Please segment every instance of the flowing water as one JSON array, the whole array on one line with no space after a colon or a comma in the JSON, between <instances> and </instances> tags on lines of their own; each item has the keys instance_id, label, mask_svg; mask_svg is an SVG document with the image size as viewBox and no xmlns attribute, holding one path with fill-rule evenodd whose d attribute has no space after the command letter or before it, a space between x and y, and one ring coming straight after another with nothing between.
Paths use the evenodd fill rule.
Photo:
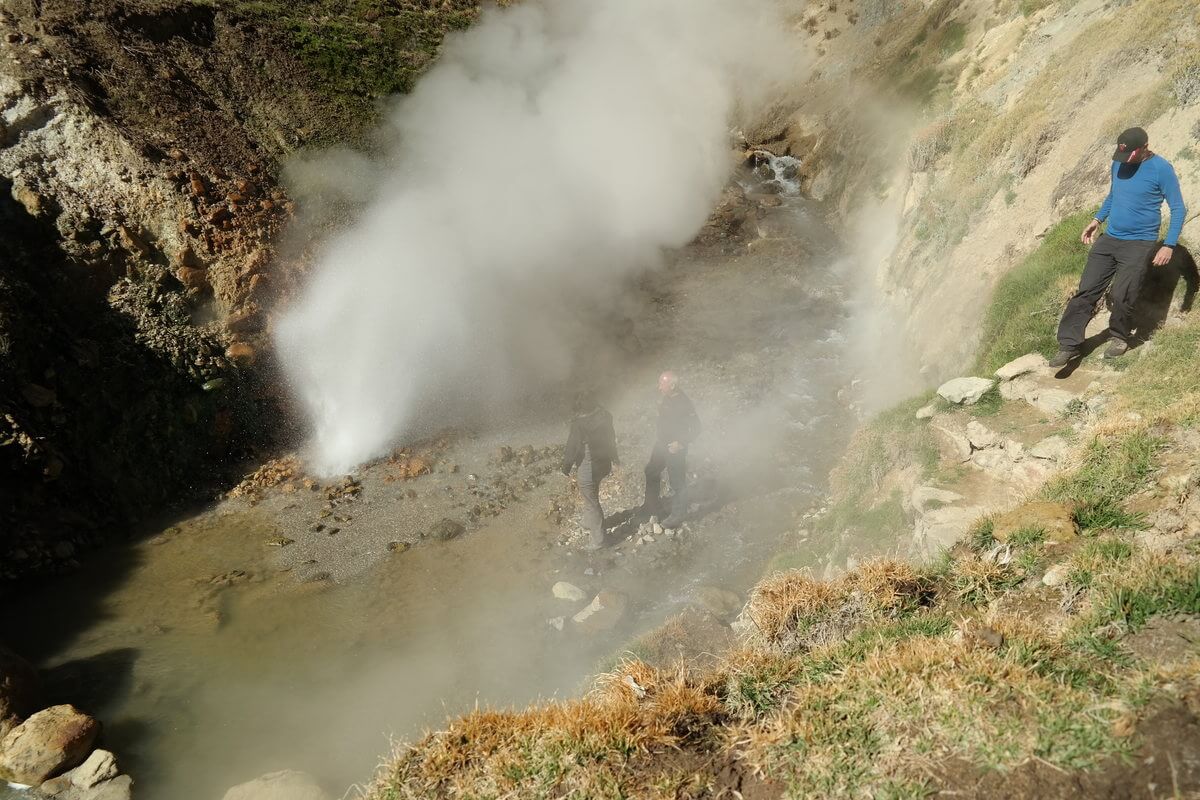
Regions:
<instances>
[{"instance_id":1,"label":"flowing water","mask_svg":"<svg viewBox=\"0 0 1200 800\"><path fill-rule=\"evenodd\" d=\"M393 738L408 739L475 705L521 705L543 697L573 695L634 636L695 601L697 587L708 585L743 593L754 583L798 513L820 497L825 476L855 419L843 394L852 377L842 359L848 316L841 276L833 267L832 238L803 201L789 198L773 217L786 222L790 239L758 242L749 253L684 261L648 279L650 299L634 323L643 346L611 404L628 467L606 489L610 513L640 500L640 463L651 435L654 375L664 365L679 371L707 426L692 455L693 467L726 488L715 509L695 522L687 546L663 541L637 548L628 542L592 558L574 551L568 531L545 517L547 502L568 489L549 461L527 478L527 491L468 535L446 542L423 541L405 552L386 551L410 518L436 518L470 501L498 471L490 457L499 442L558 445L565 431L562 418L522 420L502 433L462 435L449 448L456 465L408 483L388 481L383 464L364 470L354 521L336 536L289 534L296 542L277 548L280 533L305 529L322 498L273 493L258 503L228 499L165 527L159 534L94 556L82 571L24 593L3 609L4 638L43 667L51 702L74 702L105 722L104 742L136 780L140 800L218 799L228 786L276 769L306 769L337 795L368 777ZM629 614L608 632L583 633L570 620L578 605L552 598L550 586L566 579L588 591L615 590L629 597Z\"/></svg>"}]
</instances>

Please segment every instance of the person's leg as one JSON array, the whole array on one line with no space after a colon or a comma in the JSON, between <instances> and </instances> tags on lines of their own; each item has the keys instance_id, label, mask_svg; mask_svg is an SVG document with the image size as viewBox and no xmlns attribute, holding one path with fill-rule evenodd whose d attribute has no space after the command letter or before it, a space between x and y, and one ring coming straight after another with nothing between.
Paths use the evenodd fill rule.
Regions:
<instances>
[{"instance_id":1,"label":"person's leg","mask_svg":"<svg viewBox=\"0 0 1200 800\"><path fill-rule=\"evenodd\" d=\"M581 519L583 526L590 534L590 545L594 548L602 546L604 542L603 514L599 498L599 485L606 472L599 469L602 465L593 463L591 457L585 457L579 467L577 480L582 502Z\"/></svg>"},{"instance_id":2,"label":"person's leg","mask_svg":"<svg viewBox=\"0 0 1200 800\"><path fill-rule=\"evenodd\" d=\"M669 517L664 523L667 527L673 527L682 522L682 518L686 515L688 505L687 492L687 475L686 462L687 452L684 450L675 454L666 454L666 467L673 496Z\"/></svg>"},{"instance_id":3,"label":"person's leg","mask_svg":"<svg viewBox=\"0 0 1200 800\"><path fill-rule=\"evenodd\" d=\"M1122 241L1115 250L1116 272L1110 293L1112 300L1112 309L1110 317L1110 334L1114 340L1127 345L1132 335L1133 311L1144 279L1157 246L1157 242L1129 241Z\"/></svg>"},{"instance_id":4,"label":"person's leg","mask_svg":"<svg viewBox=\"0 0 1200 800\"><path fill-rule=\"evenodd\" d=\"M1060 351L1078 352L1083 344L1087 325L1093 317L1096 305L1113 279L1117 269L1114 250L1119 241L1104 234L1091 248L1077 291L1068 302L1061 319L1057 335Z\"/></svg>"},{"instance_id":5,"label":"person's leg","mask_svg":"<svg viewBox=\"0 0 1200 800\"><path fill-rule=\"evenodd\" d=\"M667 454L663 446L656 445L652 451L650 458L645 468L646 487L644 503L644 508L651 513L656 513L661 503L661 476L666 464L665 458Z\"/></svg>"}]
</instances>

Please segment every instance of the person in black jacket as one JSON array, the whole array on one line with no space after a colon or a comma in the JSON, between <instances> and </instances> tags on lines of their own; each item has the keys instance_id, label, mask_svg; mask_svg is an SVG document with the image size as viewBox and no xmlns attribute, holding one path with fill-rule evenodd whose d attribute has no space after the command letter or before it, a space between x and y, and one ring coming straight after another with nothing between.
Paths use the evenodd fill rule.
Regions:
<instances>
[{"instance_id":1,"label":"person in black jacket","mask_svg":"<svg viewBox=\"0 0 1200 800\"><path fill-rule=\"evenodd\" d=\"M692 402L680 389L678 377L668 370L659 377L658 387L661 397L658 409L657 430L655 444L645 470L646 490L644 509L652 515L661 511L661 475L665 468L668 474L673 500L669 515L662 523L665 528L678 527L687 511L686 489L687 485L687 458L688 446L700 432L700 423Z\"/></svg>"},{"instance_id":2,"label":"person in black jacket","mask_svg":"<svg viewBox=\"0 0 1200 800\"><path fill-rule=\"evenodd\" d=\"M573 468L578 467L577 482L583 503L582 523L592 536L585 550L598 550L603 546L605 533L604 516L599 497L600 484L619 463L614 429L611 414L598 403L593 395L585 392L577 396L567 444L564 449L562 473L569 476Z\"/></svg>"}]
</instances>

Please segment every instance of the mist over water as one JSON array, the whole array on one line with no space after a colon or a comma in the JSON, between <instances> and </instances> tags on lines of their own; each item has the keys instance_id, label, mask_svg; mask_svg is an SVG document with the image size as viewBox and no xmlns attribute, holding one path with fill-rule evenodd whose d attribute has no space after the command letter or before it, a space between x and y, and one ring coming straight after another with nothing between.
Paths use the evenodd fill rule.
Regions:
<instances>
[{"instance_id":1,"label":"mist over water","mask_svg":"<svg viewBox=\"0 0 1200 800\"><path fill-rule=\"evenodd\" d=\"M729 125L782 80L796 79L798 63L777 8L767 0L547 0L488 10L473 28L447 40L438 63L391 112L378 161L336 152L293 171L293 184L303 203L307 179L366 203L363 214L324 246L305 291L277 327L277 342L285 372L311 421L313 467L327 473L345 470L386 451L398 437L478 417L567 378L592 332L586 320L600 318L630 277L656 265L661 249L683 246L700 230L730 175Z\"/></svg>"}]
</instances>

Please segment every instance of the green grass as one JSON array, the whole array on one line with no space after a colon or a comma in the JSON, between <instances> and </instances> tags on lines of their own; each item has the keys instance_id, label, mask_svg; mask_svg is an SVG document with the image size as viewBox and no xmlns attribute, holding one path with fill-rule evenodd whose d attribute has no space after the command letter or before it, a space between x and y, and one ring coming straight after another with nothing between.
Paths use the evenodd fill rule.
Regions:
<instances>
[{"instance_id":1,"label":"green grass","mask_svg":"<svg viewBox=\"0 0 1200 800\"><path fill-rule=\"evenodd\" d=\"M1167 327L1159 331L1153 338L1151 350L1129 366L1121 383L1117 388L1117 395L1127 409L1141 414L1150 420L1162 420L1194 428L1200 421L1200 369L1197 365L1200 358L1200 320L1193 311L1192 317L1186 324Z\"/></svg>"},{"instance_id":2,"label":"green grass","mask_svg":"<svg viewBox=\"0 0 1200 800\"><path fill-rule=\"evenodd\" d=\"M1046 538L1046 534L1045 530L1039 527L1027 527L1016 531L1009 537L1009 543L1015 547L1021 547L1043 543Z\"/></svg>"},{"instance_id":3,"label":"green grass","mask_svg":"<svg viewBox=\"0 0 1200 800\"><path fill-rule=\"evenodd\" d=\"M1056 329L1065 300L1075 285L1082 270L1087 250L1079 239L1080 233L1092 216L1092 211L1078 213L1066 218L1049 231L1038 248L999 281L984 320L977 362L977 373L989 374L1013 359L1032 351L1051 356L1057 351Z\"/></svg>"},{"instance_id":4,"label":"green grass","mask_svg":"<svg viewBox=\"0 0 1200 800\"><path fill-rule=\"evenodd\" d=\"M446 33L468 27L477 18L479 6L474 0L450 0L435 7L409 0L385 3L369 0L192 0L195 4L215 7L251 21L271 31L312 72L312 89L320 93L331 112L342 118L335 129L351 131L370 127L377 118L379 99L409 91L435 58Z\"/></svg>"},{"instance_id":5,"label":"green grass","mask_svg":"<svg viewBox=\"0 0 1200 800\"><path fill-rule=\"evenodd\" d=\"M1095 439L1089 446L1079 470L1050 483L1042 493L1049 499L1074 505L1076 522L1085 530L1135 528L1142 525L1141 516L1127 512L1123 506L1129 497L1144 488L1155 469L1157 454L1164 442L1162 438L1146 430L1135 430L1116 437Z\"/></svg>"},{"instance_id":6,"label":"green grass","mask_svg":"<svg viewBox=\"0 0 1200 800\"><path fill-rule=\"evenodd\" d=\"M966 541L970 549L978 553L988 550L996 544L996 540L994 536L994 523L992 519L984 517L967 533Z\"/></svg>"},{"instance_id":7,"label":"green grass","mask_svg":"<svg viewBox=\"0 0 1200 800\"><path fill-rule=\"evenodd\" d=\"M1003 404L1003 400L999 388L999 383L990 389L974 404L966 407L967 412L972 416L977 417L987 417L994 416L999 413Z\"/></svg>"}]
</instances>

